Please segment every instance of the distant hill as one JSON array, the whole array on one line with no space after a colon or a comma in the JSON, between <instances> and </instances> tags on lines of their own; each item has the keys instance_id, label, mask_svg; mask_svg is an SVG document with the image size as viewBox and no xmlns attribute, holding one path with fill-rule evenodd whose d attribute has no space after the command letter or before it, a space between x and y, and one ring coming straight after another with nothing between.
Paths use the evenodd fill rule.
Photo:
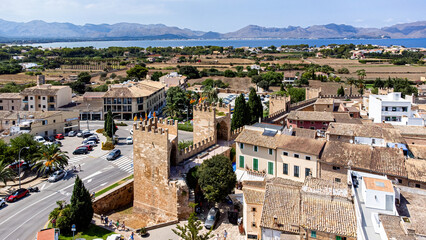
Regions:
<instances>
[{"instance_id":1,"label":"distant hill","mask_svg":"<svg viewBox=\"0 0 426 240\"><path fill-rule=\"evenodd\" d=\"M41 40L45 41L62 39L63 40L116 40L139 39L219 39L242 38L291 38L295 39L302 38L409 38L426 38L426 21L394 25L389 27L380 28L360 28L348 25L340 24L315 25L307 27L291 26L284 28L264 27L253 25L248 26L233 32L225 33L195 31L190 29L167 26L163 24L139 24L135 23L95 24L76 25L69 23L47 22L36 20L24 23L8 21L0 19L0 41L23 41L27 40L34 41Z\"/></svg>"}]
</instances>

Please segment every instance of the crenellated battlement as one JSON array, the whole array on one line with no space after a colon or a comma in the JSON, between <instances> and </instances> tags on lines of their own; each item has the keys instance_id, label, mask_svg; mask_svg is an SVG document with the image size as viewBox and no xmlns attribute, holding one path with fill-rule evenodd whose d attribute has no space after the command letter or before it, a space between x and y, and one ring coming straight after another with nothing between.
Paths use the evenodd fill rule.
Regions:
<instances>
[{"instance_id":1,"label":"crenellated battlement","mask_svg":"<svg viewBox=\"0 0 426 240\"><path fill-rule=\"evenodd\" d=\"M179 161L186 159L195 155L201 152L211 146L215 145L216 143L213 137L209 137L209 138L204 139L200 142L198 142L190 146L185 148L184 150L180 150L178 154L178 157Z\"/></svg>"},{"instance_id":2,"label":"crenellated battlement","mask_svg":"<svg viewBox=\"0 0 426 240\"><path fill-rule=\"evenodd\" d=\"M231 139L235 139L244 129L244 125L243 127L241 127L231 131Z\"/></svg>"}]
</instances>

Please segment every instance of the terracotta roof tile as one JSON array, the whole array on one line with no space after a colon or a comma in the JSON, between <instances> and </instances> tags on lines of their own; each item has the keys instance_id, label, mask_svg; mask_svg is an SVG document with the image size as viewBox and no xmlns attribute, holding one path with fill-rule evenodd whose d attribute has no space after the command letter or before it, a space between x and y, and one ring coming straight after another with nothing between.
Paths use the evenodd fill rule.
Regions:
<instances>
[{"instance_id":1,"label":"terracotta roof tile","mask_svg":"<svg viewBox=\"0 0 426 240\"><path fill-rule=\"evenodd\" d=\"M320 161L343 166L348 166L348 164L353 168L357 169L370 170L377 173L406 177L408 173L406 173L403 153L399 149L380 147L373 147L366 145L345 143L336 141L328 141L325 147Z\"/></svg>"},{"instance_id":2,"label":"terracotta roof tile","mask_svg":"<svg viewBox=\"0 0 426 240\"><path fill-rule=\"evenodd\" d=\"M243 188L244 200L245 198L246 203L253 204L263 204L264 200L265 191L263 190L258 190Z\"/></svg>"},{"instance_id":3,"label":"terracotta roof tile","mask_svg":"<svg viewBox=\"0 0 426 240\"><path fill-rule=\"evenodd\" d=\"M379 214L379 217L380 221L383 226L385 231L388 238L388 239L409 240L414 240L416 239L414 235L410 235L406 234L400 224L401 222L401 218L400 216L396 216L383 214Z\"/></svg>"},{"instance_id":4,"label":"terracotta roof tile","mask_svg":"<svg viewBox=\"0 0 426 240\"><path fill-rule=\"evenodd\" d=\"M406 163L406 170L408 175L408 179L422 182L426 182L426 160L424 160L408 158L405 163Z\"/></svg>"},{"instance_id":5,"label":"terracotta roof tile","mask_svg":"<svg viewBox=\"0 0 426 240\"><path fill-rule=\"evenodd\" d=\"M360 124L338 123L330 123L330 124L327 130L327 134L333 135L348 136L358 137L377 138L384 138L387 142L398 143L405 143L405 139L401 136L400 131L392 128L382 128L381 126L373 124Z\"/></svg>"},{"instance_id":6,"label":"terracotta roof tile","mask_svg":"<svg viewBox=\"0 0 426 240\"><path fill-rule=\"evenodd\" d=\"M287 119L293 120L312 121L324 121L333 122L334 120L334 118L333 113L329 112L308 111L291 111L288 115Z\"/></svg>"},{"instance_id":7,"label":"terracotta roof tile","mask_svg":"<svg viewBox=\"0 0 426 240\"><path fill-rule=\"evenodd\" d=\"M332 199L324 198L308 195L303 195L302 199L301 226L308 229L329 233L351 237L356 237L356 220L354 207L351 201L340 199Z\"/></svg>"}]
</instances>

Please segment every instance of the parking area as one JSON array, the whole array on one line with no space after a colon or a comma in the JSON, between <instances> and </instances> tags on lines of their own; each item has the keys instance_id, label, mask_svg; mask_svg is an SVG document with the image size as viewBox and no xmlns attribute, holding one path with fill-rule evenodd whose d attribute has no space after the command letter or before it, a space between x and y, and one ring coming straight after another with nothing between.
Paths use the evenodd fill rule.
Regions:
<instances>
[{"instance_id":1,"label":"parking area","mask_svg":"<svg viewBox=\"0 0 426 240\"><path fill-rule=\"evenodd\" d=\"M240 94L224 93L218 93L218 97L219 99L222 98L224 103L226 104L230 104L232 109L235 105L235 100L239 95ZM266 95L258 94L261 98L262 104L265 110L267 107L266 105L269 101L270 95ZM249 98L249 94L247 93L245 94L243 94L245 98L246 102L247 102Z\"/></svg>"}]
</instances>

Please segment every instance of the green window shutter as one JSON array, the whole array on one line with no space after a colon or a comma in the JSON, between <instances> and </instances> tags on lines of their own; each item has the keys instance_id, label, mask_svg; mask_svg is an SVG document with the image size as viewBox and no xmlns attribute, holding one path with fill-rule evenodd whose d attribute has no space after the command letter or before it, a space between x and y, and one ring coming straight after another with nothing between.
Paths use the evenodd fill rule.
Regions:
<instances>
[{"instance_id":1,"label":"green window shutter","mask_svg":"<svg viewBox=\"0 0 426 240\"><path fill-rule=\"evenodd\" d=\"M240 156L239 161L239 166L240 168L244 168L244 156Z\"/></svg>"},{"instance_id":2,"label":"green window shutter","mask_svg":"<svg viewBox=\"0 0 426 240\"><path fill-rule=\"evenodd\" d=\"M336 236L336 240L342 240L341 236Z\"/></svg>"},{"instance_id":3,"label":"green window shutter","mask_svg":"<svg viewBox=\"0 0 426 240\"><path fill-rule=\"evenodd\" d=\"M311 236L312 238L316 238L316 231L311 231Z\"/></svg>"},{"instance_id":4,"label":"green window shutter","mask_svg":"<svg viewBox=\"0 0 426 240\"><path fill-rule=\"evenodd\" d=\"M259 171L258 170L258 159L254 158L253 159L253 170Z\"/></svg>"},{"instance_id":5,"label":"green window shutter","mask_svg":"<svg viewBox=\"0 0 426 240\"><path fill-rule=\"evenodd\" d=\"M272 162L268 162L268 174L273 175L274 165L274 163Z\"/></svg>"}]
</instances>

